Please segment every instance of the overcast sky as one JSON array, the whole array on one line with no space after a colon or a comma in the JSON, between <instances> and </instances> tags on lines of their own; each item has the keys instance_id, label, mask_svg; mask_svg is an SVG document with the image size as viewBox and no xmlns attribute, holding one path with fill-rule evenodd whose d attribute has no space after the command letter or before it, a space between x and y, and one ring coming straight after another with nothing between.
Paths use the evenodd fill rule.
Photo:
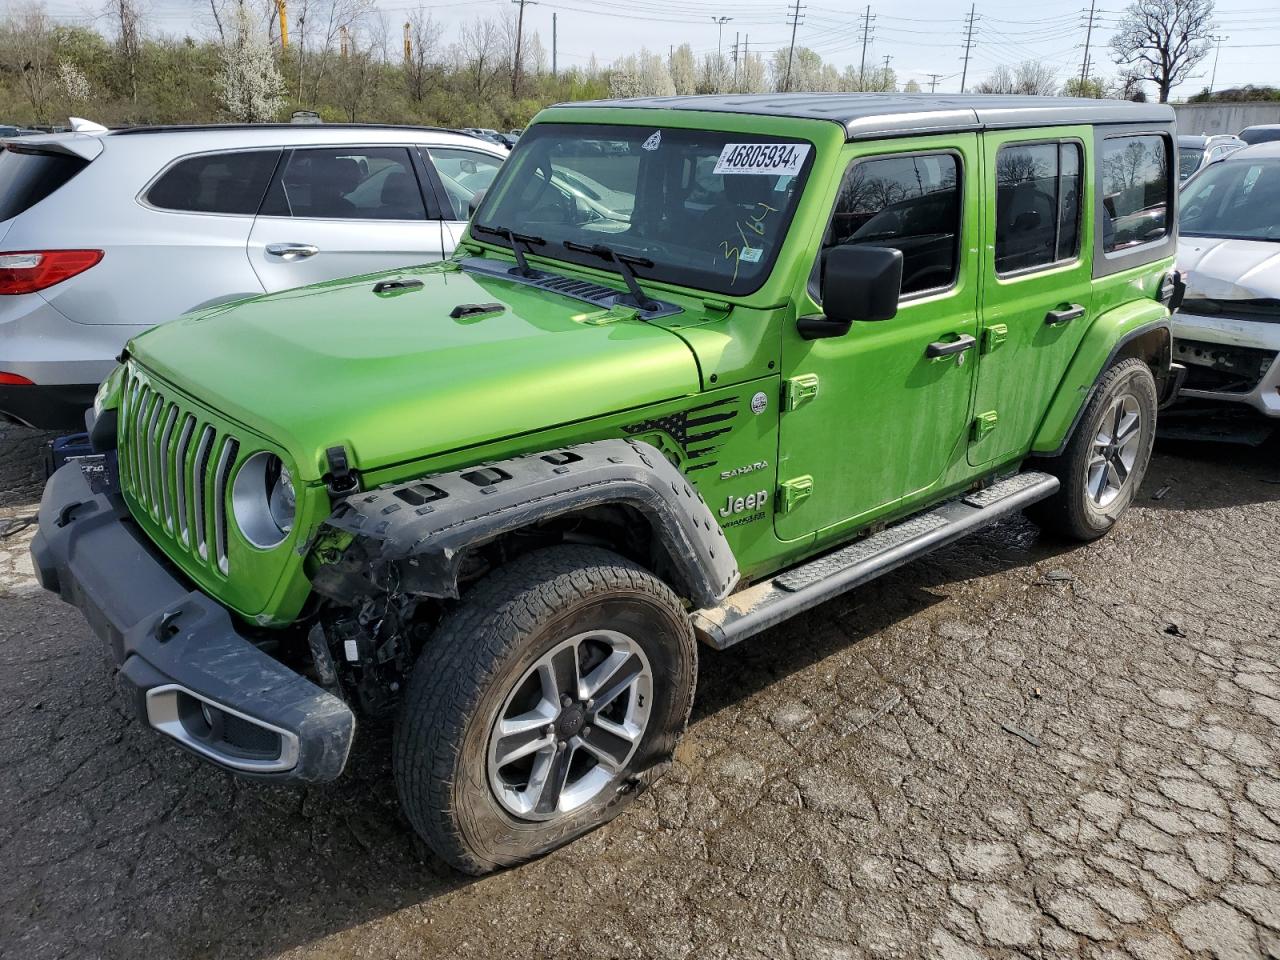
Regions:
<instances>
[{"instance_id":1,"label":"overcast sky","mask_svg":"<svg viewBox=\"0 0 1280 960\"><path fill-rule=\"evenodd\" d=\"M741 0L735 3L698 0L540 0L525 7L526 30L537 32L550 57L553 13L558 21L558 51L560 68L586 64L593 52L603 65L642 46L665 53L669 47L688 41L699 54L717 49L717 27L712 17L732 17L723 27L724 51L729 54L736 36L754 51L770 52L789 43L786 0ZM1033 4L1025 0L979 0L969 87L999 65L1035 58L1052 66L1062 80L1080 73L1089 3ZM965 18L970 4L959 0L916 0L911 4L872 2L873 20L867 62L881 64L887 55L901 82L913 77L928 89L930 74L941 74L938 91L957 91L960 86ZM1214 85L1216 89L1248 83L1280 85L1280 5L1266 0L1220 0L1216 17L1223 40ZM860 64L864 3L854 6L834 0L803 1L796 43L813 48L837 67ZM175 34L207 32L208 5L200 0L144 0L150 31ZM514 8L513 0L425 0L424 5L444 27L449 41L461 23L470 18L500 16ZM1091 52L1095 75L1110 77L1115 73L1107 45L1124 4L1114 1L1098 7ZM99 6L97 0L45 0L52 15L85 23ZM1190 96L1209 84L1215 63L1212 53L1174 93L1175 98ZM420 4L414 0L375 0L395 24Z\"/></svg>"}]
</instances>

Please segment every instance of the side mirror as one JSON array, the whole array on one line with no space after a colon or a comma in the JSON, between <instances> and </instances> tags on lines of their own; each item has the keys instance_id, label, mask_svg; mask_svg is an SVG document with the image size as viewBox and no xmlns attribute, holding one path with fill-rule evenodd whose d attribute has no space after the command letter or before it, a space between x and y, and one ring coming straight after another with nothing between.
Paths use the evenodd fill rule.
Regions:
<instances>
[{"instance_id":1,"label":"side mirror","mask_svg":"<svg viewBox=\"0 0 1280 960\"><path fill-rule=\"evenodd\" d=\"M808 340L845 335L855 321L871 322L889 320L896 315L902 284L903 258L900 250L886 247L851 245L841 245L829 249L825 255L821 281L821 289L824 315L800 317L798 324L799 335Z\"/></svg>"}]
</instances>

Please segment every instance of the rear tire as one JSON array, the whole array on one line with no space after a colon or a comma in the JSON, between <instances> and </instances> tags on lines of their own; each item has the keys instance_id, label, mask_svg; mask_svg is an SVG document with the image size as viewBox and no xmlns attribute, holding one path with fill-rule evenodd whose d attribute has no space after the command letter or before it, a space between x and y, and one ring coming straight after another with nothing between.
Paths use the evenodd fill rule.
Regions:
<instances>
[{"instance_id":1,"label":"rear tire","mask_svg":"<svg viewBox=\"0 0 1280 960\"><path fill-rule=\"evenodd\" d=\"M415 830L435 853L462 871L477 875L540 856L607 822L666 768L689 718L696 673L696 648L688 617L672 589L643 568L605 549L561 545L525 555L486 577L442 623L420 655L400 710L393 743L393 768L402 807Z\"/></svg>"},{"instance_id":2,"label":"rear tire","mask_svg":"<svg viewBox=\"0 0 1280 960\"><path fill-rule=\"evenodd\" d=\"M1132 358L1119 361L1104 372L1067 446L1059 456L1039 461L1034 465L1058 477L1062 485L1054 495L1029 507L1025 513L1042 528L1072 541L1089 542L1106 534L1130 505L1145 476L1154 442L1158 401L1155 380L1149 367L1140 359Z\"/></svg>"}]
</instances>

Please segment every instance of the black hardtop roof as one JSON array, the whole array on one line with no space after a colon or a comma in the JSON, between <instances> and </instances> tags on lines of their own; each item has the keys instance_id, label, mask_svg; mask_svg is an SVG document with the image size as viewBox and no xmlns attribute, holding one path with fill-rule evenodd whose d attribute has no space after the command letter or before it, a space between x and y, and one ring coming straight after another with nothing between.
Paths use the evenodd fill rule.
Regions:
<instances>
[{"instance_id":1,"label":"black hardtop roof","mask_svg":"<svg viewBox=\"0 0 1280 960\"><path fill-rule=\"evenodd\" d=\"M677 96L590 101L558 104L562 107L605 107L686 110L824 120L843 124L849 139L939 132L1078 124L1173 124L1175 111L1168 104L1044 96L907 94L903 93L780 93L776 94Z\"/></svg>"}]
</instances>

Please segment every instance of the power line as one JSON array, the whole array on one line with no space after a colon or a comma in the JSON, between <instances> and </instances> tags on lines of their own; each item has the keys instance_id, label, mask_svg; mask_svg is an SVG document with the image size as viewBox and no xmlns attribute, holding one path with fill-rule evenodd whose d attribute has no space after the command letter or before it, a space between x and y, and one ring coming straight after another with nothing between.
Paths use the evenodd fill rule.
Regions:
<instances>
[{"instance_id":1,"label":"power line","mask_svg":"<svg viewBox=\"0 0 1280 960\"><path fill-rule=\"evenodd\" d=\"M971 5L971 9L966 18L966 34L964 44L963 66L960 93L964 94L967 78L967 71L971 56L971 51L974 44L974 35L977 22L980 18L976 14L976 2Z\"/></svg>"},{"instance_id":2,"label":"power line","mask_svg":"<svg viewBox=\"0 0 1280 960\"><path fill-rule=\"evenodd\" d=\"M788 54L787 65L784 83L784 92L790 92L791 74L795 44L796 32L798 25L802 20L801 13L805 8L800 5L799 0L794 0L793 4L788 7L788 18L792 24L791 37Z\"/></svg>"}]
</instances>

